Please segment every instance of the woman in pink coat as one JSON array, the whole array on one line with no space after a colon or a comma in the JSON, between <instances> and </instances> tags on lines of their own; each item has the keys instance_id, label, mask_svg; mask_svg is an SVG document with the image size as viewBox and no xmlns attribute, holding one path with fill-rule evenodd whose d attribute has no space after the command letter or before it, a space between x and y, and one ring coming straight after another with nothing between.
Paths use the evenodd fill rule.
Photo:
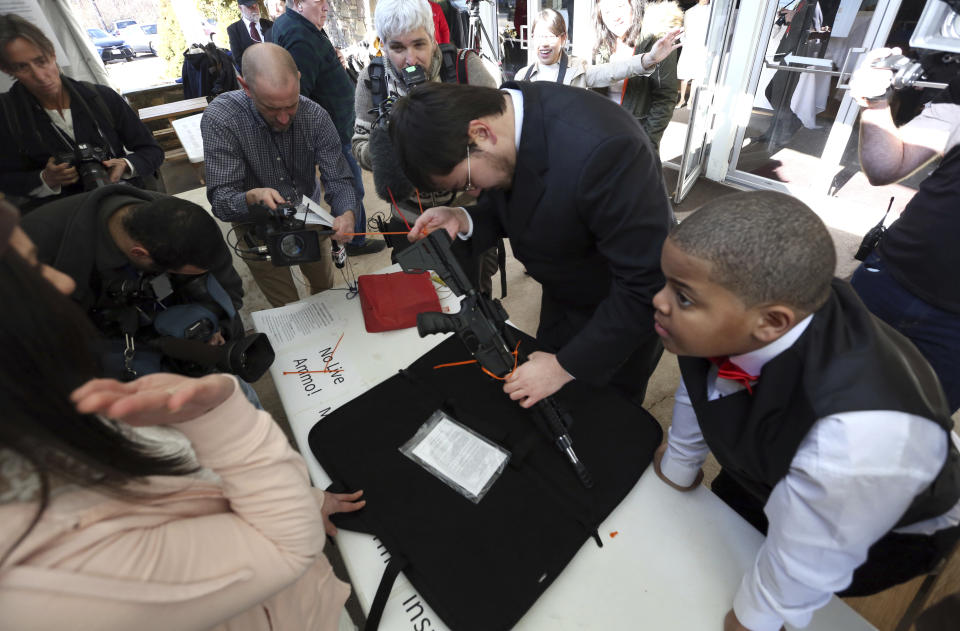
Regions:
<instances>
[{"instance_id":1,"label":"woman in pink coat","mask_svg":"<svg viewBox=\"0 0 960 631\"><path fill-rule=\"evenodd\" d=\"M0 409L0 613L0 627L5 629L198 630L336 629L350 588L335 577L322 551L329 513L361 509L360 493L341 496L311 489L305 464L267 413L253 409L231 376L211 375L198 379L157 373L125 384L109 380L90 380L96 369L87 348L97 336L81 311L65 296L74 290L71 278L37 262L35 249L17 224L17 210L0 200L0 300L5 306L0 322ZM151 439L141 432L149 426Z\"/></svg>"}]
</instances>

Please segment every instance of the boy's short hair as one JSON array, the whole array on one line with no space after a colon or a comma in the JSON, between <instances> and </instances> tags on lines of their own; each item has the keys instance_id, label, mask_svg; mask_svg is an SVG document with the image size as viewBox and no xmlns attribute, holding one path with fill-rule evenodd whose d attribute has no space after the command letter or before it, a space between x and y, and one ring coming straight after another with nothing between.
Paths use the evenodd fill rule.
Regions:
<instances>
[{"instance_id":1,"label":"boy's short hair","mask_svg":"<svg viewBox=\"0 0 960 631\"><path fill-rule=\"evenodd\" d=\"M789 195L768 191L729 194L707 203L673 229L669 237L674 245L687 254L711 263L710 280L724 287L742 300L748 308L761 304L783 304L803 313L810 313L822 306L829 294L836 263L835 246L823 222L807 205Z\"/></svg>"}]
</instances>

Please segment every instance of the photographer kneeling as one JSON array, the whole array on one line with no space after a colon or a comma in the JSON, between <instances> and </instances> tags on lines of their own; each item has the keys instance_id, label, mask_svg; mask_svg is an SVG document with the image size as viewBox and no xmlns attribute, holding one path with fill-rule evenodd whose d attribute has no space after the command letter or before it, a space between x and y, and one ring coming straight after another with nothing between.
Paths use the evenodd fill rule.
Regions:
<instances>
[{"instance_id":1,"label":"photographer kneeling","mask_svg":"<svg viewBox=\"0 0 960 631\"><path fill-rule=\"evenodd\" d=\"M166 371L196 376L217 369L237 374L248 381L256 380L272 361L273 353L262 336L244 337L238 310L242 304L243 287L216 221L202 207L185 200L116 184L44 205L24 218L22 228L37 245L38 259L69 275L77 283L73 296L108 340L100 352L103 371L108 376L127 380L143 374ZM240 381L250 400L256 402L256 395L248 385Z\"/></svg>"},{"instance_id":2,"label":"photographer kneeling","mask_svg":"<svg viewBox=\"0 0 960 631\"><path fill-rule=\"evenodd\" d=\"M121 96L109 87L74 80L60 73L53 44L41 30L18 15L0 15L0 69L17 80L8 93L0 94L0 142L6 149L0 156L0 190L17 201L24 213L43 203L123 180L138 187L155 188L154 175L164 159L164 153L148 129Z\"/></svg>"}]
</instances>

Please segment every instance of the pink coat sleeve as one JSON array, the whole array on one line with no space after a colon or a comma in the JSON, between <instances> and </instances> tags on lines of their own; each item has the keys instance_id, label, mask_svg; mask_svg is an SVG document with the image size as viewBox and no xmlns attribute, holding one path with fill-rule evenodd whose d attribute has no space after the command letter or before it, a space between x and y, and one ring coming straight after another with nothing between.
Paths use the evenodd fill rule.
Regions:
<instances>
[{"instance_id":1,"label":"pink coat sleeve","mask_svg":"<svg viewBox=\"0 0 960 631\"><path fill-rule=\"evenodd\" d=\"M237 388L226 402L202 416L176 427L192 441L199 463L215 472L221 479L220 487L190 479L156 478L158 489L173 483L177 490L138 501L105 499L77 516L70 515L79 525L42 545L28 559L4 572L0 581L0 607L7 622L17 621L11 628L123 630L255 629L269 619L276 628L334 629L349 588L335 578L322 552L325 537L317 491L311 488L305 464L267 413L255 410ZM54 503L43 520L63 519Z\"/></svg>"}]
</instances>

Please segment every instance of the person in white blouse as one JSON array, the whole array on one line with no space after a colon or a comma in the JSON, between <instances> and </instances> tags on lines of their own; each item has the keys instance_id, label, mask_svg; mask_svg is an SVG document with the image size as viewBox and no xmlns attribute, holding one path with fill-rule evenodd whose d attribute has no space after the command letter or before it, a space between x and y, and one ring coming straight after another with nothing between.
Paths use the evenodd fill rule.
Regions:
<instances>
[{"instance_id":1,"label":"person in white blouse","mask_svg":"<svg viewBox=\"0 0 960 631\"><path fill-rule=\"evenodd\" d=\"M582 59L566 54L567 32L565 20L559 12L553 9L544 9L537 16L532 29L532 41L536 57L535 62L518 70L514 79L526 81L551 81L577 87L606 87L631 77L649 75L664 58L681 45L679 39L684 30L679 28L669 31L654 44L650 51L605 63L593 65Z\"/></svg>"},{"instance_id":2,"label":"person in white blouse","mask_svg":"<svg viewBox=\"0 0 960 631\"><path fill-rule=\"evenodd\" d=\"M156 173L164 159L164 153L150 131L123 98L111 87L75 80L61 73L53 43L39 28L18 14L0 15L0 70L16 80L8 92L0 95L0 145L6 150L0 153L0 192L17 202L23 212L60 197L76 194L103 184L124 181L137 187L157 189Z\"/></svg>"},{"instance_id":3,"label":"person in white blouse","mask_svg":"<svg viewBox=\"0 0 960 631\"><path fill-rule=\"evenodd\" d=\"M836 256L831 237L818 217L801 202L777 192L731 194L709 203L676 227L663 245L661 264L667 284L654 298L655 327L667 350L678 354L682 377L667 440L654 457L655 473L679 491L695 488L702 479L701 465L711 450L723 468L712 484L712 491L768 536L751 567L746 571L723 625L726 631L778 631L784 623L803 628L832 595L868 595L926 572L951 551L960 537L960 444L934 371L907 339L870 314L847 283L833 278Z\"/></svg>"}]
</instances>

